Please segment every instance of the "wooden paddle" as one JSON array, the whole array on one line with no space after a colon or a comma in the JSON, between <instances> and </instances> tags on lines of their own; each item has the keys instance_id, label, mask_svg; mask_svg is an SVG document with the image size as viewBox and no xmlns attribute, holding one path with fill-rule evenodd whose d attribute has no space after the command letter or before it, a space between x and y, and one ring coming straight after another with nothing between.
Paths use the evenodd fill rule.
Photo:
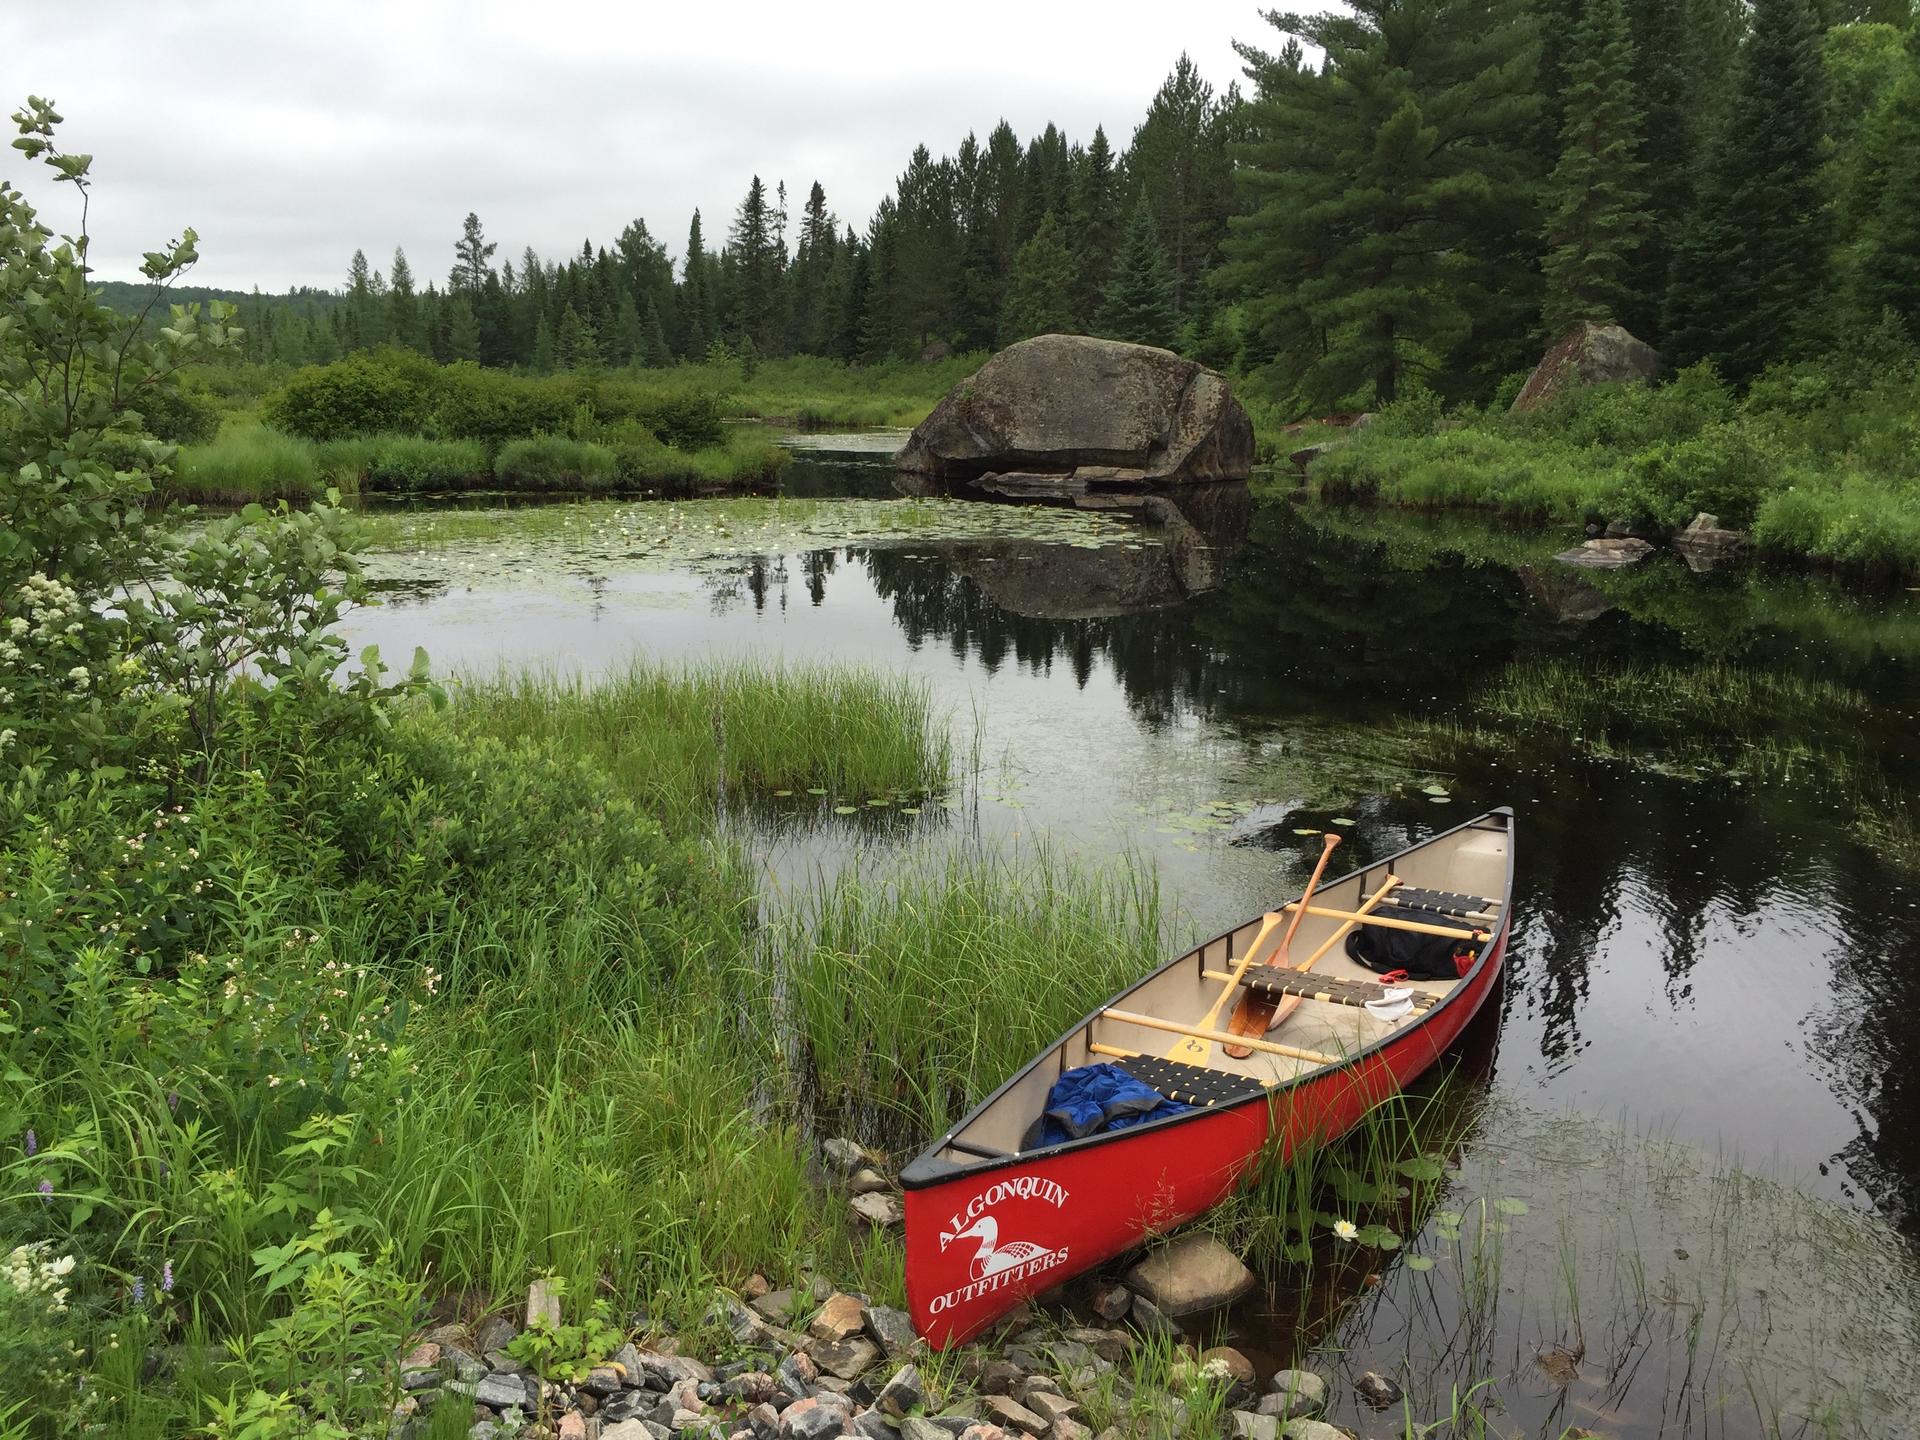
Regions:
<instances>
[{"instance_id":1,"label":"wooden paddle","mask_svg":"<svg viewBox=\"0 0 1920 1440\"><path fill-rule=\"evenodd\" d=\"M1383 885L1371 896L1319 947L1297 968L1303 974L1311 970L1318 962L1377 906L1383 903L1400 882L1397 876L1389 875ZM1236 1013L1231 1029L1238 1034L1262 1034L1284 1022L1302 1002L1304 997L1289 995L1276 1000L1261 998L1261 1004L1269 1016L1259 1031L1242 1030L1239 1025L1240 1013ZM1225 1046L1226 1052L1231 1056L1239 1046Z\"/></svg>"},{"instance_id":2,"label":"wooden paddle","mask_svg":"<svg viewBox=\"0 0 1920 1440\"><path fill-rule=\"evenodd\" d=\"M1290 966L1290 944L1333 851L1341 841L1338 833L1328 832L1323 837L1323 852L1309 879L1285 936L1267 964L1283 967ZM1227 1028L1231 1033L1242 1036L1257 1036L1265 1034L1274 1005L1272 1000L1248 994L1242 995ZM1228 1043L1222 1049L1230 1058L1245 1059L1253 1053L1252 1048ZM1241 972L1236 972L1236 987Z\"/></svg>"},{"instance_id":3,"label":"wooden paddle","mask_svg":"<svg viewBox=\"0 0 1920 1440\"><path fill-rule=\"evenodd\" d=\"M1284 919L1284 915L1270 912L1265 916L1260 930L1232 971L1215 1002L1193 1029L1213 1032L1226 1002L1237 990L1242 979L1255 960L1269 935ZM1200 1035L1190 1035L1167 1052L1166 1060L1187 1064L1205 1066L1210 1058L1212 1040Z\"/></svg>"}]
</instances>

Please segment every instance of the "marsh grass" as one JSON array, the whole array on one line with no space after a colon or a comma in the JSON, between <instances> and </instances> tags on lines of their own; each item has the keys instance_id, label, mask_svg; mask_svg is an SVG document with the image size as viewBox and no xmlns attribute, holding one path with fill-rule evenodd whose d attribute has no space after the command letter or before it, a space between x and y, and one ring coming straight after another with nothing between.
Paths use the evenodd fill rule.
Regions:
<instances>
[{"instance_id":1,"label":"marsh grass","mask_svg":"<svg viewBox=\"0 0 1920 1440\"><path fill-rule=\"evenodd\" d=\"M182 447L166 491L175 498L196 502L237 505L280 498L305 501L323 493L327 482L312 444L256 423L230 426L210 442Z\"/></svg>"},{"instance_id":2,"label":"marsh grass","mask_svg":"<svg viewBox=\"0 0 1920 1440\"><path fill-rule=\"evenodd\" d=\"M758 363L750 376L743 376L736 365L681 367L727 393L729 408L738 415L786 421L805 428L916 425L955 384L978 369L988 356L971 352L924 364L899 360L858 367L816 357L795 357Z\"/></svg>"},{"instance_id":3,"label":"marsh grass","mask_svg":"<svg viewBox=\"0 0 1920 1440\"><path fill-rule=\"evenodd\" d=\"M1127 860L1101 871L1074 865L1039 845L1002 850L963 849L879 875L851 868L799 898L766 939L784 987L784 1022L791 1027L794 1068L826 1116L844 1117L878 1141L924 1140L976 1103L1089 1010L1164 959L1161 898L1151 869Z\"/></svg>"},{"instance_id":4,"label":"marsh grass","mask_svg":"<svg viewBox=\"0 0 1920 1440\"><path fill-rule=\"evenodd\" d=\"M778 791L824 790L828 798L924 795L947 786L954 753L945 722L934 715L924 682L834 665L791 668L777 663L745 662L676 666L639 664L591 683L579 677L525 673L466 681L450 721L461 733L560 745L599 764L652 813L676 831L694 831L713 823L729 806Z\"/></svg>"}]
</instances>

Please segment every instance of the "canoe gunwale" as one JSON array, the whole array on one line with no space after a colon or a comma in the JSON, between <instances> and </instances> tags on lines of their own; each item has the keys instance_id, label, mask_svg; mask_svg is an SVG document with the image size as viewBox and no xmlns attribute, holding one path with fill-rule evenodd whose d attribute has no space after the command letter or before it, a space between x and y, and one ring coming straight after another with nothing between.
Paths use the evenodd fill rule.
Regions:
<instances>
[{"instance_id":1,"label":"canoe gunwale","mask_svg":"<svg viewBox=\"0 0 1920 1440\"><path fill-rule=\"evenodd\" d=\"M904 1191L928 1188L1117 1143L1164 1133L1167 1129L1258 1104L1270 1105L1302 1085L1321 1082L1409 1039L1444 1013L1457 1000L1477 992L1475 983L1491 958L1502 953L1511 928L1515 857L1512 842L1514 811L1502 805L1329 882L1331 886L1370 871L1389 870L1401 858L1499 817L1509 837L1499 917L1478 945L1475 961L1446 994L1420 1013L1411 1025L1391 1031L1334 1064L1307 1070L1239 1100L1193 1109L1125 1128L995 1157L956 1162L939 1157L978 1117L1053 1055L1077 1033L1086 1032L1090 1042L1093 1027L1119 999L1165 973L1202 955L1207 948L1233 935L1240 925L1189 948L1110 997L1062 1033L903 1168L898 1178Z\"/></svg>"}]
</instances>

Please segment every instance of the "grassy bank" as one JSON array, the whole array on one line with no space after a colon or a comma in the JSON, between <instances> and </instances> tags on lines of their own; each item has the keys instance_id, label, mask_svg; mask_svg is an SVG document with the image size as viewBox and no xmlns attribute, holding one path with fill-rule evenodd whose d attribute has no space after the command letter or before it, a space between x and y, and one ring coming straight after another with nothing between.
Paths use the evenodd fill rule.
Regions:
<instances>
[{"instance_id":1,"label":"grassy bank","mask_svg":"<svg viewBox=\"0 0 1920 1440\"><path fill-rule=\"evenodd\" d=\"M912 426L921 421L953 386L976 371L988 356L971 352L931 362L891 361L858 367L816 357L796 357L759 363L748 376L731 365L682 367L728 395L729 413L788 422L807 428L874 426Z\"/></svg>"},{"instance_id":2,"label":"grassy bank","mask_svg":"<svg viewBox=\"0 0 1920 1440\"><path fill-rule=\"evenodd\" d=\"M717 442L690 451L666 444L647 434L614 434L601 441L540 434L507 441L492 455L479 440L446 440L387 433L314 442L255 422L230 426L212 441L182 447L166 493L186 502L231 505L283 499L300 503L337 489L343 496L476 494L506 492L554 494L662 494L680 496L740 490L775 481L787 460L786 451L755 430L728 427Z\"/></svg>"},{"instance_id":3,"label":"grassy bank","mask_svg":"<svg viewBox=\"0 0 1920 1440\"><path fill-rule=\"evenodd\" d=\"M1704 510L1732 527L1750 529L1760 551L1782 559L1809 561L1879 578L1911 577L1920 569L1920 361L1896 355L1880 365L1779 367L1738 397L1702 367L1657 387L1594 387L1530 414L1508 415L1505 393L1487 407L1443 412L1435 397L1420 391L1383 410L1377 421L1312 462L1308 483L1321 496L1430 508L1471 507L1531 520L1624 522L1651 532L1673 530Z\"/></svg>"}]
</instances>

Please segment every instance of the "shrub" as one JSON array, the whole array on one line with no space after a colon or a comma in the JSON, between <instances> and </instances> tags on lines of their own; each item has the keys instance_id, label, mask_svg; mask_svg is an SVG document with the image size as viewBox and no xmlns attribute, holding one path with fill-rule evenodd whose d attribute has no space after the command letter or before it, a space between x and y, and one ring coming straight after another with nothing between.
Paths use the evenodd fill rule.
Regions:
<instances>
[{"instance_id":1,"label":"shrub","mask_svg":"<svg viewBox=\"0 0 1920 1440\"><path fill-rule=\"evenodd\" d=\"M500 451L494 467L495 478L506 488L537 491L612 489L618 475L614 451L602 445L554 435L542 435L507 443Z\"/></svg>"},{"instance_id":2,"label":"shrub","mask_svg":"<svg viewBox=\"0 0 1920 1440\"><path fill-rule=\"evenodd\" d=\"M263 413L269 422L288 432L316 441L384 431L418 431L431 413L435 387L433 362L403 351L383 351L373 355L354 355L328 366L303 368L266 402Z\"/></svg>"},{"instance_id":3,"label":"shrub","mask_svg":"<svg viewBox=\"0 0 1920 1440\"><path fill-rule=\"evenodd\" d=\"M495 456L508 441L532 435L565 431L571 421L576 399L573 384L563 377L537 378L486 369L470 363L447 367L439 376L438 402L432 416L435 429L446 438L478 440Z\"/></svg>"},{"instance_id":4,"label":"shrub","mask_svg":"<svg viewBox=\"0 0 1920 1440\"><path fill-rule=\"evenodd\" d=\"M1744 525L1752 519L1763 498L1781 484L1785 463L1777 445L1748 423L1717 424L1684 442L1654 446L1631 457L1601 503L1611 518L1650 522L1668 528L1684 525L1699 511L1711 512L1727 524Z\"/></svg>"},{"instance_id":5,"label":"shrub","mask_svg":"<svg viewBox=\"0 0 1920 1440\"><path fill-rule=\"evenodd\" d=\"M376 437L366 472L366 485L371 490L412 493L475 488L491 476L484 447L476 440L435 440L403 435Z\"/></svg>"},{"instance_id":6,"label":"shrub","mask_svg":"<svg viewBox=\"0 0 1920 1440\"><path fill-rule=\"evenodd\" d=\"M1797 475L1794 482L1763 499L1752 525L1756 544L1770 553L1805 557L1885 579L1920 576L1920 486L1894 484L1853 473L1832 481Z\"/></svg>"}]
</instances>

